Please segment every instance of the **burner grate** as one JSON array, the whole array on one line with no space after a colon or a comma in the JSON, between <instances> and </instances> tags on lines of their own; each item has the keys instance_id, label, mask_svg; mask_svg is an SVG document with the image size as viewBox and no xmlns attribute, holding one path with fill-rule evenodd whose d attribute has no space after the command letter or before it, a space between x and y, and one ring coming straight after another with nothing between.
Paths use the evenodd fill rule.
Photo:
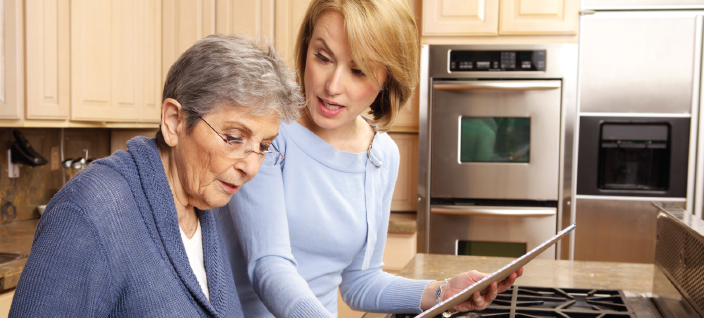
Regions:
<instances>
[{"instance_id":1,"label":"burner grate","mask_svg":"<svg viewBox=\"0 0 704 318\"><path fill-rule=\"evenodd\" d=\"M489 307L483 311L479 312L459 314L452 317L461 318L465 317L472 318L476 317L489 318L553 318L631 318L635 316L622 291L618 290L537 287L517 286L513 285L510 289L499 294Z\"/></svg>"},{"instance_id":2,"label":"burner grate","mask_svg":"<svg viewBox=\"0 0 704 318\"><path fill-rule=\"evenodd\" d=\"M467 313L457 313L451 318L636 318L635 313L621 290L590 289L574 288L559 288L518 286L514 285L509 289L497 295L496 299L484 311ZM411 318L416 315L395 315L396 318ZM442 314L435 317L441 318Z\"/></svg>"}]
</instances>

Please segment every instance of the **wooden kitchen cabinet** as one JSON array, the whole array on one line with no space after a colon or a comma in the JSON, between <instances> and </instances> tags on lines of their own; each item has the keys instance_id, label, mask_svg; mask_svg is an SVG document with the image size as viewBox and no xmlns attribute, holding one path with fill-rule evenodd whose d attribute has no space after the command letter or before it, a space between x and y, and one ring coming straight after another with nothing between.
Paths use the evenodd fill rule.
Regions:
<instances>
[{"instance_id":1,"label":"wooden kitchen cabinet","mask_svg":"<svg viewBox=\"0 0 704 318\"><path fill-rule=\"evenodd\" d=\"M15 291L13 290L11 291L0 294L0 318L5 318L9 316L9 313Z\"/></svg>"},{"instance_id":2,"label":"wooden kitchen cabinet","mask_svg":"<svg viewBox=\"0 0 704 318\"><path fill-rule=\"evenodd\" d=\"M551 1L539 0L500 0L499 35L556 35L561 34L572 35L577 33L577 29L579 13L579 7L578 0L555 0Z\"/></svg>"},{"instance_id":3,"label":"wooden kitchen cabinet","mask_svg":"<svg viewBox=\"0 0 704 318\"><path fill-rule=\"evenodd\" d=\"M25 13L26 71L26 119L52 119L63 120L68 119L70 112L70 53L69 46L70 42L69 31L69 0L39 0L25 2Z\"/></svg>"},{"instance_id":4,"label":"wooden kitchen cabinet","mask_svg":"<svg viewBox=\"0 0 704 318\"><path fill-rule=\"evenodd\" d=\"M163 52L162 56L163 68L162 76L165 81L169 69L182 53L190 47L198 40L213 34L244 34L258 40L267 39L273 44L275 40L275 6L273 0L175 0L163 2ZM277 48L277 52L281 53L281 50Z\"/></svg>"},{"instance_id":5,"label":"wooden kitchen cabinet","mask_svg":"<svg viewBox=\"0 0 704 318\"><path fill-rule=\"evenodd\" d=\"M23 1L19 0L2 0L3 7L1 24L2 30L0 44L0 82L0 119L20 119L24 106L24 92L23 77L24 73L22 65L23 57Z\"/></svg>"},{"instance_id":6,"label":"wooden kitchen cabinet","mask_svg":"<svg viewBox=\"0 0 704 318\"><path fill-rule=\"evenodd\" d=\"M274 22L275 18L275 6L273 0L216 0L216 32L222 34L244 34L257 39L267 38L273 45L275 28Z\"/></svg>"},{"instance_id":7,"label":"wooden kitchen cabinet","mask_svg":"<svg viewBox=\"0 0 704 318\"><path fill-rule=\"evenodd\" d=\"M275 46L278 54L285 59L288 67L293 69L295 65L294 56L295 58L295 44L299 29L304 16L310 2L310 0L285 0L281 1L276 1L275 12L276 23L275 28Z\"/></svg>"},{"instance_id":8,"label":"wooden kitchen cabinet","mask_svg":"<svg viewBox=\"0 0 704 318\"><path fill-rule=\"evenodd\" d=\"M477 0L473 1L461 0L423 0L422 25L422 35L427 36L493 36L498 35L499 7L499 0Z\"/></svg>"},{"instance_id":9,"label":"wooden kitchen cabinet","mask_svg":"<svg viewBox=\"0 0 704 318\"><path fill-rule=\"evenodd\" d=\"M383 270L396 275L417 253L417 233L408 234L404 233L389 233L388 235L383 258L384 266Z\"/></svg>"},{"instance_id":10,"label":"wooden kitchen cabinet","mask_svg":"<svg viewBox=\"0 0 704 318\"><path fill-rule=\"evenodd\" d=\"M216 0L170 0L163 2L162 15L163 22L162 27L162 85L166 78L168 71L172 65L180 56L183 52L193 45L196 41L209 35L215 33L215 14Z\"/></svg>"},{"instance_id":11,"label":"wooden kitchen cabinet","mask_svg":"<svg viewBox=\"0 0 704 318\"><path fill-rule=\"evenodd\" d=\"M150 122L157 123L160 119L162 74L161 61L161 0L73 0L70 5L71 67L71 120Z\"/></svg>"},{"instance_id":12,"label":"wooden kitchen cabinet","mask_svg":"<svg viewBox=\"0 0 704 318\"><path fill-rule=\"evenodd\" d=\"M486 36L509 35L555 35L562 34L571 35L576 34L579 11L579 5L578 0L476 0L472 1L460 0L424 0L422 16L422 36Z\"/></svg>"},{"instance_id":13,"label":"wooden kitchen cabinet","mask_svg":"<svg viewBox=\"0 0 704 318\"><path fill-rule=\"evenodd\" d=\"M399 171L392 199L391 208L392 211L416 211L417 207L418 160L418 135L414 133L389 133L389 135L396 143L399 149L400 157Z\"/></svg>"}]
</instances>

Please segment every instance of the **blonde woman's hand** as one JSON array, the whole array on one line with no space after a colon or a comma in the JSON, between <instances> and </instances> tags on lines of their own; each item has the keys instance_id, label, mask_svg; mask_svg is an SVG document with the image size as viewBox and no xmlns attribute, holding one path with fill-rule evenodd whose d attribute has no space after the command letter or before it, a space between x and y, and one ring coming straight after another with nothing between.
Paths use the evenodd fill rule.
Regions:
<instances>
[{"instance_id":1,"label":"blonde woman's hand","mask_svg":"<svg viewBox=\"0 0 704 318\"><path fill-rule=\"evenodd\" d=\"M480 292L476 292L465 301L453 307L453 311L477 311L485 309L496 297L498 293L502 292L508 289L523 272L523 268L521 268L513 273L499 283L493 282L484 290ZM441 302L459 293L468 287L487 276L488 274L473 270L462 273L448 280L447 285L442 287L441 298ZM443 282L437 281L428 285L424 294L421 306L422 310L426 310L434 305L437 298L437 289Z\"/></svg>"}]
</instances>

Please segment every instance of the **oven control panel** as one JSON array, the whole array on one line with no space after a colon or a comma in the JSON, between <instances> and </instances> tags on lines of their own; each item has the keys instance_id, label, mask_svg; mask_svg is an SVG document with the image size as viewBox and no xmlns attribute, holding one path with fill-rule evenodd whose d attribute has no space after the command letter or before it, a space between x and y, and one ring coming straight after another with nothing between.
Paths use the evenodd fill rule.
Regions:
<instances>
[{"instance_id":1,"label":"oven control panel","mask_svg":"<svg viewBox=\"0 0 704 318\"><path fill-rule=\"evenodd\" d=\"M545 71L546 65L546 50L528 50L506 51L489 51L467 50L451 50L449 53L449 72L496 71Z\"/></svg>"}]
</instances>

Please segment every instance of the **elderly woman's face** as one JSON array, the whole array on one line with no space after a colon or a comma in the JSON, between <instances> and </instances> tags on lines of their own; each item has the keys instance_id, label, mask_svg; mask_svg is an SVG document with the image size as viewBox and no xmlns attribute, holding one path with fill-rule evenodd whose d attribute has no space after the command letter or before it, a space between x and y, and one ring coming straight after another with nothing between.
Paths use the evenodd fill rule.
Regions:
<instances>
[{"instance_id":1,"label":"elderly woman's face","mask_svg":"<svg viewBox=\"0 0 704 318\"><path fill-rule=\"evenodd\" d=\"M203 117L189 134L182 135L178 144L174 151L174 159L178 169L178 178L183 190L188 197L189 203L203 210L223 206L228 203L231 197L242 185L250 180L255 176L259 169L260 162L257 154L251 153L242 159L234 159L222 138L228 139L232 136L241 137L246 141L243 147L259 152L263 149L267 149L277 135L280 121L279 116L257 116L249 114L250 108L238 106L224 106Z\"/></svg>"}]
</instances>

